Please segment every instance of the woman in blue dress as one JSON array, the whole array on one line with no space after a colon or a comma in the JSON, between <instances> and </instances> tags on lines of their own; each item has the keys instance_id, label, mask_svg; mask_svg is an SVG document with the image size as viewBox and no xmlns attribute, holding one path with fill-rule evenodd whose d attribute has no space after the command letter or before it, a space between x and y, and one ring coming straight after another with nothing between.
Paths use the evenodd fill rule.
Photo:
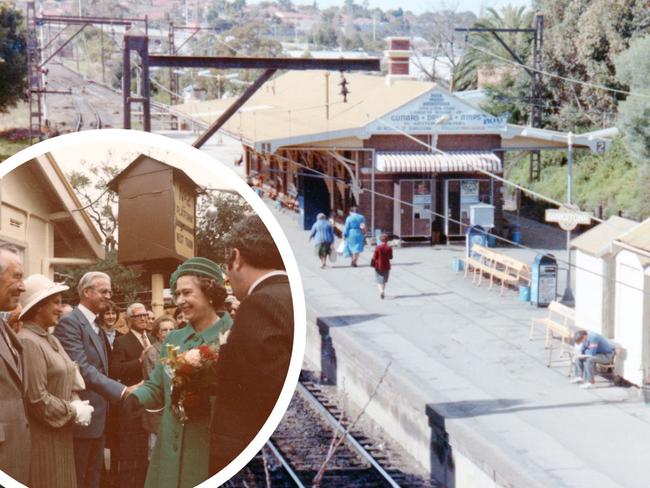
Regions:
<instances>
[{"instance_id":1,"label":"woman in blue dress","mask_svg":"<svg viewBox=\"0 0 650 488\"><path fill-rule=\"evenodd\" d=\"M350 213L345 222L343 234L345 240L344 257L351 257L351 267L357 267L357 261L360 253L363 252L365 243L365 233L366 227L364 218L361 214L357 213L357 209L354 206L350 208Z\"/></svg>"}]
</instances>

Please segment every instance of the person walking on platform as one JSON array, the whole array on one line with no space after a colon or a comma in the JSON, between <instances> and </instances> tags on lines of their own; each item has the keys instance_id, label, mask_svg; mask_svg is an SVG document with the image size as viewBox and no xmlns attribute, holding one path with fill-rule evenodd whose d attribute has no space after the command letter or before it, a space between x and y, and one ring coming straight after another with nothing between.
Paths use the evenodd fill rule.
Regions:
<instances>
[{"instance_id":1,"label":"person walking on platform","mask_svg":"<svg viewBox=\"0 0 650 488\"><path fill-rule=\"evenodd\" d=\"M343 236L345 240L344 255L346 257L351 257L351 266L356 268L359 254L363 252L365 243L365 233L366 227L363 215L359 214L356 207L352 206L350 209L350 213L345 222Z\"/></svg>"},{"instance_id":2,"label":"person walking on platform","mask_svg":"<svg viewBox=\"0 0 650 488\"><path fill-rule=\"evenodd\" d=\"M374 251L371 263L375 271L375 278L380 294L380 298L384 300L385 294L385 287L388 280L391 267L390 261L393 257L392 248L388 243L388 236L386 233L382 233L380 237L380 242L376 247Z\"/></svg>"},{"instance_id":3,"label":"person walking on platform","mask_svg":"<svg viewBox=\"0 0 650 488\"><path fill-rule=\"evenodd\" d=\"M326 268L326 260L331 251L331 247L334 241L334 234L332 225L327 219L325 213L318 213L316 222L313 225L309 237L310 241L312 238L321 263L320 268Z\"/></svg>"}]
</instances>

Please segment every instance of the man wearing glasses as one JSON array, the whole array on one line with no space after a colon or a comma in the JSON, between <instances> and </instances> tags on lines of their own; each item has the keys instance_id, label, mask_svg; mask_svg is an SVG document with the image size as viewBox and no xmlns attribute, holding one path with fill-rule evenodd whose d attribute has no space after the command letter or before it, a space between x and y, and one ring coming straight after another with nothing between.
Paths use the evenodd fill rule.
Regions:
<instances>
[{"instance_id":1,"label":"man wearing glasses","mask_svg":"<svg viewBox=\"0 0 650 488\"><path fill-rule=\"evenodd\" d=\"M63 316L55 329L54 334L60 341L71 359L77 363L87 389L79 394L81 400L87 400L94 408L91 422L87 427L75 426L74 435L74 452L78 487L99 488L101 478L105 441L105 430L106 418L109 402L117 402L131 390L121 383L110 378L109 374L107 338L103 330L97 323L98 316L106 309L112 294L110 276L101 272L87 272L80 280L77 287L80 303L72 312Z\"/></svg>"},{"instance_id":2,"label":"man wearing glasses","mask_svg":"<svg viewBox=\"0 0 650 488\"><path fill-rule=\"evenodd\" d=\"M133 303L127 307L126 313L129 332L115 339L110 369L112 378L129 385L140 383L143 379L143 362L149 350L152 346L147 331L149 320L149 314L142 303ZM119 442L118 446L119 460L119 482L117 486L127 486L135 488L142 488L146 477L148 446L148 435L142 425L142 411L137 414L121 418L119 424Z\"/></svg>"}]
</instances>

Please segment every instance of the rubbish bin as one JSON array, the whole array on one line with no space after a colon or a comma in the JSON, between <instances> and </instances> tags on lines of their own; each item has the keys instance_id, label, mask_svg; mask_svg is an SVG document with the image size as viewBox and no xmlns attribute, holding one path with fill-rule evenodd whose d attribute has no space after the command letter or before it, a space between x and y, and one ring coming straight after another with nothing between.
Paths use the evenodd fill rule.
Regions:
<instances>
[{"instance_id":1,"label":"rubbish bin","mask_svg":"<svg viewBox=\"0 0 650 488\"><path fill-rule=\"evenodd\" d=\"M532 267L531 292L531 303L539 307L545 307L549 305L551 301L555 300L557 293L557 276L558 268L556 258L551 254L538 254L535 258Z\"/></svg>"},{"instance_id":2,"label":"rubbish bin","mask_svg":"<svg viewBox=\"0 0 650 488\"><path fill-rule=\"evenodd\" d=\"M521 230L520 225L514 223L511 227L510 234L510 238L513 243L517 244L521 244L522 242L522 234Z\"/></svg>"},{"instance_id":3,"label":"rubbish bin","mask_svg":"<svg viewBox=\"0 0 650 488\"><path fill-rule=\"evenodd\" d=\"M470 258L470 251L474 245L479 245L485 247L487 247L488 240L486 231L482 226L478 225L469 226L466 232L466 252L465 254L466 258Z\"/></svg>"}]
</instances>

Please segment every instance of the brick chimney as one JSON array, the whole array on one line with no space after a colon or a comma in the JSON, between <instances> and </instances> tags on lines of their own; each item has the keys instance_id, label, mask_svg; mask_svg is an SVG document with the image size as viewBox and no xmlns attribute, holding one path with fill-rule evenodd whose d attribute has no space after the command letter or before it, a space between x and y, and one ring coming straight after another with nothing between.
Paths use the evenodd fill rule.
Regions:
<instances>
[{"instance_id":1,"label":"brick chimney","mask_svg":"<svg viewBox=\"0 0 650 488\"><path fill-rule=\"evenodd\" d=\"M386 78L386 83L389 84L398 79L410 79L409 70L409 64L410 58L413 54L410 43L409 37L387 37L388 45L388 50L384 52L388 62L388 74Z\"/></svg>"}]
</instances>

